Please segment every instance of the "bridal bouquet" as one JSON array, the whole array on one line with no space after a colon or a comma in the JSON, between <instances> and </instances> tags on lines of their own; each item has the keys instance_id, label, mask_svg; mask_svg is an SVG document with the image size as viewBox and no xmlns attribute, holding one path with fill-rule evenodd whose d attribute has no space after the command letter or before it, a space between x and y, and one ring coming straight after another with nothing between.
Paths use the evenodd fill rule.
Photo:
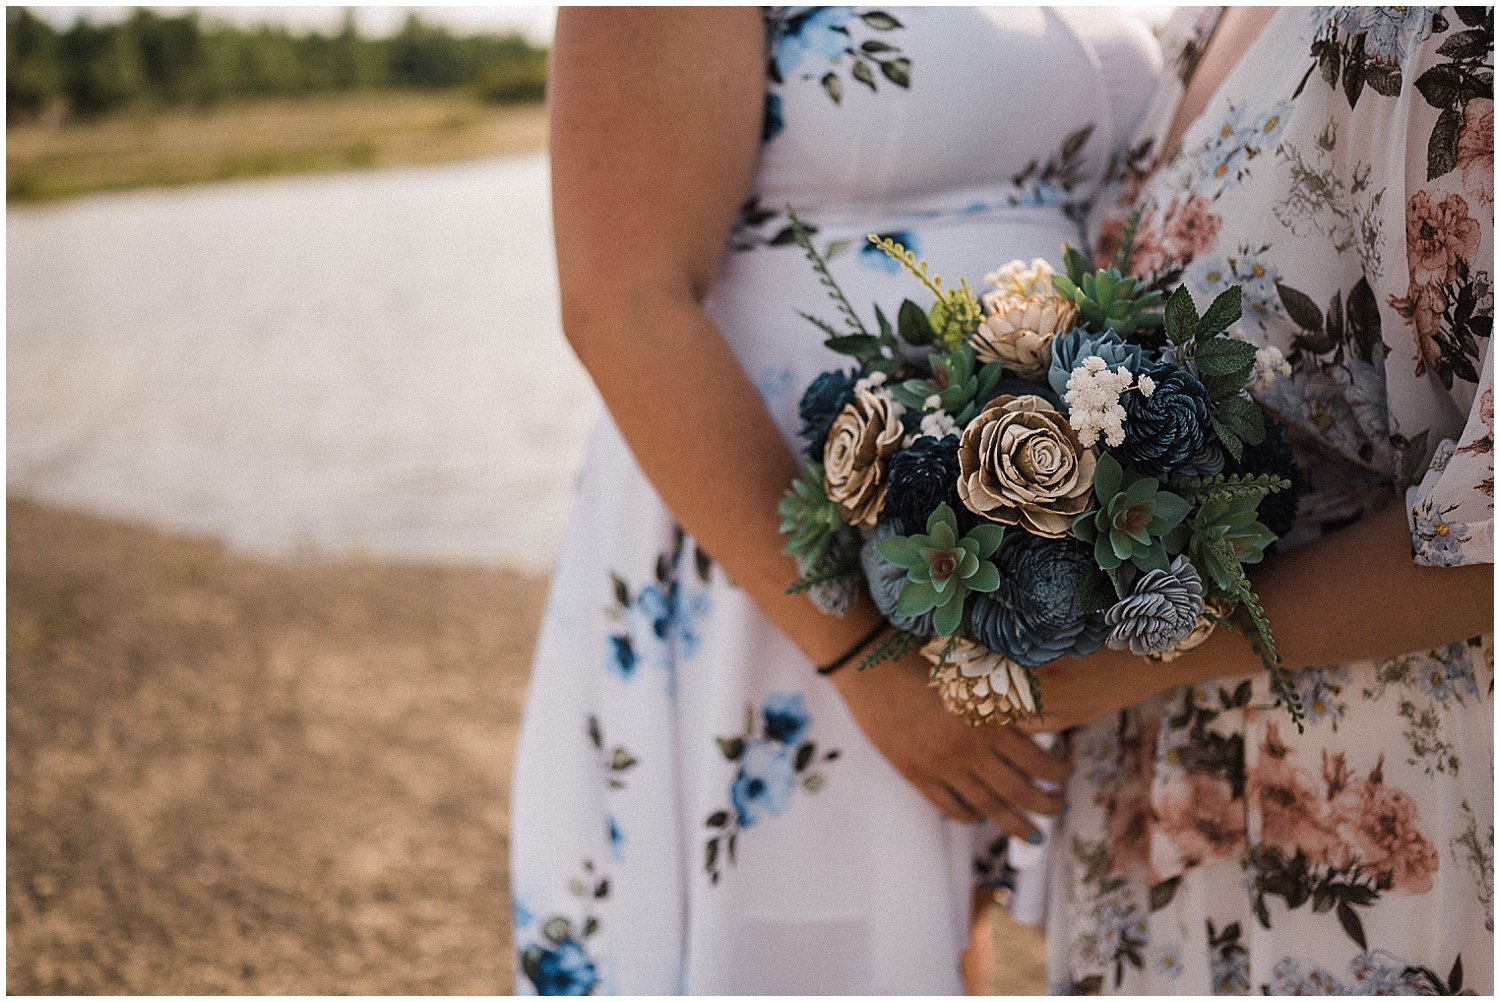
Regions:
<instances>
[{"instance_id":1,"label":"bridal bouquet","mask_svg":"<svg viewBox=\"0 0 1500 1002\"><path fill-rule=\"evenodd\" d=\"M1184 287L1166 299L1123 274L1129 264L1129 240L1111 268L1090 272L1074 248L1064 248L1064 274L1040 260L1010 263L988 276L978 297L965 280L952 290L910 251L888 238L869 237L932 296L930 306L906 299L891 318L877 305L871 331L848 301L798 222L793 230L839 313L839 325L803 314L827 335L826 347L851 358L855 367L824 372L809 385L799 407L807 460L778 510L801 576L792 586L832 613L847 612L863 587L895 629L860 664L862 669L922 647L945 706L973 724L1007 723L1042 712L1035 670L1060 656L1085 656L1107 646L1162 661L1200 644L1218 624L1238 629L1255 645L1294 721L1301 718L1297 695L1277 657L1271 628L1244 572L1291 526L1295 467L1280 432L1246 392L1290 371L1277 349L1260 349L1227 333L1241 316L1239 287L1227 289L1201 315Z\"/></svg>"}]
</instances>

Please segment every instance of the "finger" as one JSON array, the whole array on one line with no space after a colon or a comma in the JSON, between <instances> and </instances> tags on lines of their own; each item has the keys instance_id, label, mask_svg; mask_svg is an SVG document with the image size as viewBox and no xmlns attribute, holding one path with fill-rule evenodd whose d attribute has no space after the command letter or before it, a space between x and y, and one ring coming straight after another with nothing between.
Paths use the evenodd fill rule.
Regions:
<instances>
[{"instance_id":1,"label":"finger","mask_svg":"<svg viewBox=\"0 0 1500 1002\"><path fill-rule=\"evenodd\" d=\"M951 784L964 798L980 810L982 814L1002 829L1016 837L1029 841L1034 841L1042 837L1038 829L1008 802L989 788L978 776L971 774L965 777L953 780Z\"/></svg>"},{"instance_id":2,"label":"finger","mask_svg":"<svg viewBox=\"0 0 1500 1002\"><path fill-rule=\"evenodd\" d=\"M937 809L947 817L953 820L968 824L975 823L981 819L981 814L951 787L941 784L923 788L922 792Z\"/></svg>"},{"instance_id":3,"label":"finger","mask_svg":"<svg viewBox=\"0 0 1500 1002\"><path fill-rule=\"evenodd\" d=\"M1061 783L1067 778L1071 770L1071 765L1066 755L1060 748L1044 749L1030 736L1008 727L995 729L992 748L1024 774L1053 783Z\"/></svg>"},{"instance_id":4,"label":"finger","mask_svg":"<svg viewBox=\"0 0 1500 1002\"><path fill-rule=\"evenodd\" d=\"M1040 789L999 753L989 750L990 762L980 761L973 763L974 774L991 790L1002 799L1020 809L1045 816L1053 816L1061 810L1063 800L1060 795Z\"/></svg>"}]
</instances>

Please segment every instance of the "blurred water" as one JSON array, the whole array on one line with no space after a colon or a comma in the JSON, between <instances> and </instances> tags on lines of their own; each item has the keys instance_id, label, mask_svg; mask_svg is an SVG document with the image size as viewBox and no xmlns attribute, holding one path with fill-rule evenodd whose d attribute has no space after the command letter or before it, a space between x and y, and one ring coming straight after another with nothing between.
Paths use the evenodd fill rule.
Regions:
<instances>
[{"instance_id":1,"label":"blurred water","mask_svg":"<svg viewBox=\"0 0 1500 1002\"><path fill-rule=\"evenodd\" d=\"M559 333L544 159L535 157L90 198L55 207L8 210L7 479L11 493L221 538L243 550L272 555L300 552L548 566L556 549L582 442L598 398Z\"/></svg>"}]
</instances>

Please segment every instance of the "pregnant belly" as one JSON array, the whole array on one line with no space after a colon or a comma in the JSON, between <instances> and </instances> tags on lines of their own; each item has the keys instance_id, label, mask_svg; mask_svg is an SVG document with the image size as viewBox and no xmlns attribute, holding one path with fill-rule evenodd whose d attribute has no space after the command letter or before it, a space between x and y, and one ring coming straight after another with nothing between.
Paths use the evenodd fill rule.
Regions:
<instances>
[{"instance_id":1,"label":"pregnant belly","mask_svg":"<svg viewBox=\"0 0 1500 1002\"><path fill-rule=\"evenodd\" d=\"M1037 207L924 221L878 219L867 230L852 226L823 226L814 236L814 244L828 259L829 269L867 330L876 332L875 306L893 320L902 300L909 297L925 308L933 301L930 292L865 240L867 232L898 233L950 288L966 278L978 294L982 289L985 275L1012 259L1044 258L1060 269L1064 242L1079 243L1077 226L1055 208ZM851 366L853 361L822 346L827 335L799 314L821 317L845 334L849 326L798 246L790 245L728 252L705 305L770 408L788 442L795 444L798 400L809 382L824 370Z\"/></svg>"}]
</instances>

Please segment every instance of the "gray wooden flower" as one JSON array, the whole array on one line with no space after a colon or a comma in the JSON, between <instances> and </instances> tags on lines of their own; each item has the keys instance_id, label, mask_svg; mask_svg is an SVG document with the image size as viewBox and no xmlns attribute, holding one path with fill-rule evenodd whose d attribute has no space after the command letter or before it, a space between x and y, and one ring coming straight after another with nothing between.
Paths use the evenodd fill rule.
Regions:
<instances>
[{"instance_id":1,"label":"gray wooden flower","mask_svg":"<svg viewBox=\"0 0 1500 1002\"><path fill-rule=\"evenodd\" d=\"M1167 570L1149 570L1137 580L1129 595L1121 599L1105 613L1105 621L1111 628L1107 643L1111 648L1119 650L1129 649L1134 655L1143 656L1164 652L1187 638L1194 630L1205 608L1204 587L1198 571L1185 556L1177 556Z\"/></svg>"}]
</instances>

